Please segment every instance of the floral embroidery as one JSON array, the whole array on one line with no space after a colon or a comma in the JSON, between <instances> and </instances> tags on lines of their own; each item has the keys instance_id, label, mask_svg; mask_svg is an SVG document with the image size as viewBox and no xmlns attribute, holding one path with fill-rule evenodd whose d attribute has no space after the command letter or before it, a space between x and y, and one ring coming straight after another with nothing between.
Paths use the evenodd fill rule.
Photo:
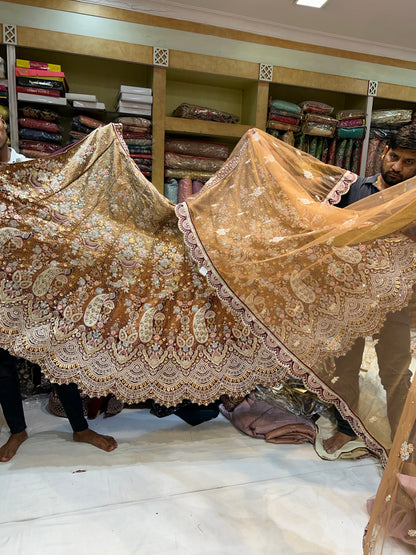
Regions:
<instances>
[{"instance_id":1,"label":"floral embroidery","mask_svg":"<svg viewBox=\"0 0 416 555\"><path fill-rule=\"evenodd\" d=\"M255 384L251 368L260 368L265 372L264 383L271 383L275 361L272 355L233 312L225 307L200 275L197 265L191 261L171 205L153 190L120 148L110 128L102 132L101 142L95 142L93 134L64 155L36 161L22 169L8 167L0 177L3 197L0 209L0 318L2 330L11 329L21 356L42 365L47 375L59 382L77 381L84 391L100 395L111 391L128 403L151 397L161 404L174 405L186 397L207 404L218 391L250 391ZM122 169L116 174L112 169L114 164ZM254 194L263 193L260 187Z\"/></svg>"},{"instance_id":2,"label":"floral embroidery","mask_svg":"<svg viewBox=\"0 0 416 555\"><path fill-rule=\"evenodd\" d=\"M416 530L414 529L409 529L408 531L408 535L411 537L416 537Z\"/></svg>"},{"instance_id":3,"label":"floral embroidery","mask_svg":"<svg viewBox=\"0 0 416 555\"><path fill-rule=\"evenodd\" d=\"M400 455L402 462L407 461L410 457L411 453L413 452L414 448L413 444L406 441L404 441L400 449Z\"/></svg>"}]
</instances>

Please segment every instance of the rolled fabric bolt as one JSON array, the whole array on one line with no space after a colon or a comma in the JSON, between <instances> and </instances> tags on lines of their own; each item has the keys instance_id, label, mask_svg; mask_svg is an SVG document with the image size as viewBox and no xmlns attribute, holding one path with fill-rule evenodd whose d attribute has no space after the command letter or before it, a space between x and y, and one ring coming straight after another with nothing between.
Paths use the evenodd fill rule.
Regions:
<instances>
[{"instance_id":1,"label":"rolled fabric bolt","mask_svg":"<svg viewBox=\"0 0 416 555\"><path fill-rule=\"evenodd\" d=\"M192 183L192 194L195 194L199 192L203 187L205 183L199 180L193 180Z\"/></svg>"},{"instance_id":2,"label":"rolled fabric bolt","mask_svg":"<svg viewBox=\"0 0 416 555\"><path fill-rule=\"evenodd\" d=\"M165 197L169 199L172 203L177 204L178 200L178 184L177 180L172 178L167 182L164 183L164 193Z\"/></svg>"},{"instance_id":3,"label":"rolled fabric bolt","mask_svg":"<svg viewBox=\"0 0 416 555\"><path fill-rule=\"evenodd\" d=\"M192 182L191 178L187 177L179 180L178 195L178 203L180 203L184 201L188 196L192 195Z\"/></svg>"}]
</instances>

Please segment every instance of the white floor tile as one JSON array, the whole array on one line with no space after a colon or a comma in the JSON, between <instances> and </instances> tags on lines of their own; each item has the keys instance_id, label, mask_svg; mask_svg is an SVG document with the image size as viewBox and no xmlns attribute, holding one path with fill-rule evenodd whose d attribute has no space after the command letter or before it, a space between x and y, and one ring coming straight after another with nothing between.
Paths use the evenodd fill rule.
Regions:
<instances>
[{"instance_id":1,"label":"white floor tile","mask_svg":"<svg viewBox=\"0 0 416 555\"><path fill-rule=\"evenodd\" d=\"M12 461L0 464L0 555L137 555L206 555L210 554L241 555L357 555L361 553L362 537L367 520L366 499L376 492L380 477L380 467L375 459L330 462L321 460L310 445L273 445L238 432L223 416L193 428L174 415L159 420L147 410L127 409L115 417L90 421L93 430L116 436L119 446L113 453L105 453L87 445L72 442L68 421L49 415L46 410L47 397L41 396L24 402L30 437ZM8 438L6 425L0 416L0 443Z\"/></svg>"}]
</instances>

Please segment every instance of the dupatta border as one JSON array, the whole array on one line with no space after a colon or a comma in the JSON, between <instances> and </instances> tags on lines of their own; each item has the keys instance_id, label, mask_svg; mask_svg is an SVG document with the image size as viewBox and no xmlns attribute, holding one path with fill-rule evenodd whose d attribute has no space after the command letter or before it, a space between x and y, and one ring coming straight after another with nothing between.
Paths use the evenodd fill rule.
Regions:
<instances>
[{"instance_id":1,"label":"dupatta border","mask_svg":"<svg viewBox=\"0 0 416 555\"><path fill-rule=\"evenodd\" d=\"M225 303L235 314L239 315L242 320L250 329L255 336L262 341L266 348L274 354L280 367L284 367L291 377L301 379L307 389L316 394L322 401L334 404L353 429L364 441L369 451L379 456L383 465L387 462L387 453L383 446L374 438L361 421L351 410L347 403L340 397L307 366L282 344L272 331L265 326L239 298L232 290L217 271L203 245L193 224L187 203L183 202L175 205L175 212L178 218L178 226L183 235L191 256L198 266L200 273L205 276L208 283L216 292L221 301ZM337 185L349 188L358 176L348 171Z\"/></svg>"},{"instance_id":2,"label":"dupatta border","mask_svg":"<svg viewBox=\"0 0 416 555\"><path fill-rule=\"evenodd\" d=\"M342 175L342 176L336 184L329 192L325 198L322 202L326 204L336 205L340 202L341 196L347 193L354 182L358 179L358 175L348 170Z\"/></svg>"}]
</instances>

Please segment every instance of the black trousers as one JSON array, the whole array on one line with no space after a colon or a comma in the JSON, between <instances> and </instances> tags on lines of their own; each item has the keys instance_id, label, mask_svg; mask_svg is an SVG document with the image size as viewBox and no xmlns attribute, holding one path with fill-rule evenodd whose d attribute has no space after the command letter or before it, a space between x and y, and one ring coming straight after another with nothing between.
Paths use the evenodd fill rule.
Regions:
<instances>
[{"instance_id":1,"label":"black trousers","mask_svg":"<svg viewBox=\"0 0 416 555\"><path fill-rule=\"evenodd\" d=\"M20 386L16 365L17 359L5 350L0 349L0 404L2 408L4 416L12 434L18 433L26 429L26 425L21 397ZM83 409L81 397L76 383L67 384L60 385L54 384L59 398L64 408L71 426L74 432L79 432L88 428L88 424L83 414Z\"/></svg>"},{"instance_id":2,"label":"black trousers","mask_svg":"<svg viewBox=\"0 0 416 555\"><path fill-rule=\"evenodd\" d=\"M26 429L26 424L24 416L23 407L20 390L20 384L16 366L17 359L3 349L0 349L0 404L3 410L3 413L11 433L14 434L21 432Z\"/></svg>"}]
</instances>

